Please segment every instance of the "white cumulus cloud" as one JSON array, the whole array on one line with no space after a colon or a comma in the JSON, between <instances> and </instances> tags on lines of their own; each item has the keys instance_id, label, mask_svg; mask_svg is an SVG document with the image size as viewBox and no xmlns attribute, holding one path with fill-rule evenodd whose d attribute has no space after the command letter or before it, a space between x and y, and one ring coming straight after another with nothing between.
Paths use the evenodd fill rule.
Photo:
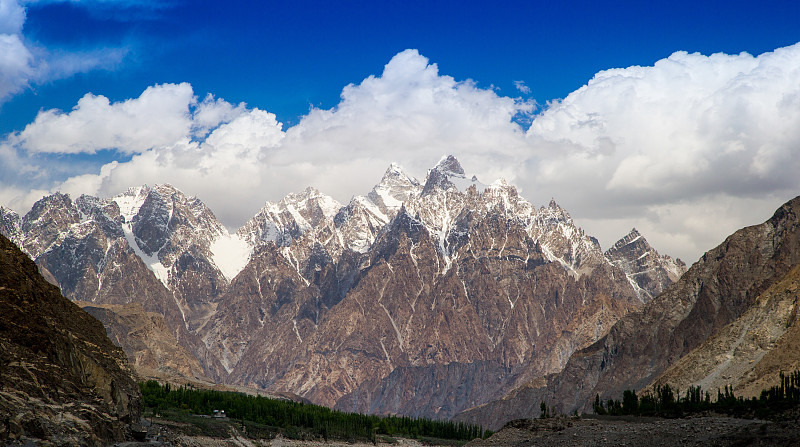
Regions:
<instances>
[{"instance_id":1,"label":"white cumulus cloud","mask_svg":"<svg viewBox=\"0 0 800 447\"><path fill-rule=\"evenodd\" d=\"M351 84L343 89L340 103L331 110L314 109L295 126L288 129L281 163L314 164L299 170L304 180L313 182L324 191L329 191L341 200L348 200L352 194L366 192L382 173L389 161L399 162L413 173L424 175L443 154L455 152L464 165L487 177L510 176L515 159L525 150L524 131L513 119L517 114L530 112L533 104L498 95L491 89L481 89L470 80L459 82L447 75L440 75L437 66L414 50L405 50L391 59L380 76L370 76L357 85Z\"/></svg>"},{"instance_id":2,"label":"white cumulus cloud","mask_svg":"<svg viewBox=\"0 0 800 447\"><path fill-rule=\"evenodd\" d=\"M709 237L687 223L698 216L707 215L703 225L714 230L720 240L729 232L747 223L740 211L712 215L708 212L721 200L734 206L745 199L764 198L765 209L760 209L759 219L783 201L800 193L800 48L799 44L755 57L746 53L736 55L716 54L710 56L677 52L649 67L633 67L600 71L587 84L551 106L535 119L527 134L532 145L538 150L528 166L531 181L524 183L532 189L547 188L587 218L598 220L624 218L655 221L667 209L685 222L673 222L672 226L695 236L676 251L696 254L712 246Z\"/></svg>"},{"instance_id":3,"label":"white cumulus cloud","mask_svg":"<svg viewBox=\"0 0 800 447\"><path fill-rule=\"evenodd\" d=\"M86 94L68 114L55 109L40 112L34 121L21 132L12 136L13 142L30 152L47 152L67 154L82 153L93 153L103 149L115 149L123 153L139 153L156 146L168 145L187 135L192 125L189 107L194 101L193 91L189 83L156 85L148 88L137 98L111 104L107 98L101 95Z\"/></svg>"},{"instance_id":4,"label":"white cumulus cloud","mask_svg":"<svg viewBox=\"0 0 800 447\"><path fill-rule=\"evenodd\" d=\"M276 200L286 194L312 185L346 203L352 195L365 193L377 182L388 164L396 160L421 177L445 153L456 152L464 164L486 178L513 176L513 162L525 145L524 130L511 119L517 114L530 112L531 105L476 86L472 81L458 82L451 77L439 75L437 66L414 50L407 50L393 57L380 76L370 76L358 84L344 87L341 102L331 110L312 109L297 125L284 132L273 114L208 96L201 103L191 103L189 85L170 108L158 107L167 118L155 116L140 104L145 96L165 96L173 86L148 89L141 97L112 105L91 95L86 114L81 101L72 112L47 111L18 136L18 145L30 146L30 151L85 152L112 147L135 154L130 161L105 167L99 175L83 175L68 180L57 188L75 194L88 191L102 195L113 195L134 184L168 182L203 199L225 223L235 227L251 217L266 200ZM157 121L167 122L171 116L179 124L167 126L171 130L143 131ZM146 102L173 102L163 98Z\"/></svg>"},{"instance_id":5,"label":"white cumulus cloud","mask_svg":"<svg viewBox=\"0 0 800 447\"><path fill-rule=\"evenodd\" d=\"M129 157L49 184L30 184L28 190L61 190L75 194L115 195L131 185L168 182L205 201L230 228L239 226L267 200L277 200L287 193L312 185L346 203L353 194L365 194L394 160L420 178L444 154L456 154L466 169L488 183L500 176L523 188L523 196L540 205L555 197L589 234L597 235L605 248L635 225L658 250L693 261L737 228L765 220L777 206L800 192L800 44L756 56L716 54L710 56L678 52L650 66L604 70L567 97L549 104L525 131L518 118L532 114L533 104L439 73L437 66L414 50L401 51L386 64L382 73L344 87L339 104L330 110L313 109L296 125L285 130L272 113L208 96L199 102L188 83L151 86L140 97L114 103L99 95L86 95L70 112L44 111L29 126L0 145L10 161L34 170L37 155L86 153L112 147ZM0 199L14 195L18 207L31 201L33 195L13 184L3 186Z\"/></svg>"}]
</instances>

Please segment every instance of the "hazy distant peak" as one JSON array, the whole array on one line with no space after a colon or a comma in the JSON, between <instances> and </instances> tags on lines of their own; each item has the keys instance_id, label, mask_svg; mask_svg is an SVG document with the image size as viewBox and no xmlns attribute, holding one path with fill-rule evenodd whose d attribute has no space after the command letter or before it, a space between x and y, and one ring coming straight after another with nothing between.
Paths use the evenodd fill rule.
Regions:
<instances>
[{"instance_id":1,"label":"hazy distant peak","mask_svg":"<svg viewBox=\"0 0 800 447\"><path fill-rule=\"evenodd\" d=\"M452 155L447 155L442 157L433 169L448 175L455 176L465 177L465 172L459 161Z\"/></svg>"}]
</instances>

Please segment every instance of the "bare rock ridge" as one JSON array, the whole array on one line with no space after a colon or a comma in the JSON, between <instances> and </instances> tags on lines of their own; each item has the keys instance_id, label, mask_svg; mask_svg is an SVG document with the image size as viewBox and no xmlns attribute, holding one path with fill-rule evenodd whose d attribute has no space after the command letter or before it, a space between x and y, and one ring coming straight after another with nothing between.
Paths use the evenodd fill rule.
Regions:
<instances>
[{"instance_id":1,"label":"bare rock ridge","mask_svg":"<svg viewBox=\"0 0 800 447\"><path fill-rule=\"evenodd\" d=\"M139 421L141 398L138 386L133 379L124 353L109 341L102 324L62 296L56 287L47 282L40 276L34 263L4 236L0 236L0 440L5 443L30 439L46 440L57 445L102 445L127 439L130 424Z\"/></svg>"},{"instance_id":2,"label":"bare rock ridge","mask_svg":"<svg viewBox=\"0 0 800 447\"><path fill-rule=\"evenodd\" d=\"M466 172L454 156L446 156L419 182L393 163L367 196L357 196L344 206L312 187L267 204L237 231L230 233L203 203L168 185L136 187L109 199L58 194L41 199L25 217L0 209L0 230L15 238L45 273L49 272L68 298L78 301L100 317L143 374L174 374L180 380L205 378L235 386L254 386L273 392L293 393L317 403L352 410L446 418L507 392L542 375L561 371L571 354L601 339L617 320L638 308L686 267L656 253L642 239L604 255L596 239L584 233L555 201L538 209L501 178L488 186ZM142 329L158 335L155 339L174 341L197 362L141 338ZM166 328L162 328L148 313L161 314ZM131 305L141 306L135 318Z\"/></svg>"},{"instance_id":3,"label":"bare rock ridge","mask_svg":"<svg viewBox=\"0 0 800 447\"><path fill-rule=\"evenodd\" d=\"M654 297L659 295L666 287L678 280L686 270L686 264L679 259L673 259L666 255L660 255L634 227L630 233L615 243L605 254L606 258L614 265L622 269L631 280L632 285L643 302L648 302Z\"/></svg>"},{"instance_id":4,"label":"bare rock ridge","mask_svg":"<svg viewBox=\"0 0 800 447\"><path fill-rule=\"evenodd\" d=\"M736 372L736 348L747 352L759 343L783 347L796 346L793 311L796 298L793 269L800 261L800 196L781 206L770 219L762 224L741 229L730 236L719 246L709 251L676 282L638 311L621 318L607 333L594 343L572 355L562 371L515 390L502 399L476 407L459 415L457 419L479 422L490 427L497 427L508 419L538 416L538 402L545 401L564 413L589 409L591 401L597 393L602 398L619 398L626 389L642 390L674 364L674 368L661 379L668 382L679 376L675 384L699 383L719 373L738 383L751 377L748 373ZM772 350L763 356L765 368L776 368L778 351ZM723 353L721 361L700 361L713 353ZM709 345L703 352L686 356L707 340ZM749 328L759 326L772 333L750 334ZM770 308L776 313L769 318L763 315ZM749 359L758 359L759 353L751 353Z\"/></svg>"}]
</instances>

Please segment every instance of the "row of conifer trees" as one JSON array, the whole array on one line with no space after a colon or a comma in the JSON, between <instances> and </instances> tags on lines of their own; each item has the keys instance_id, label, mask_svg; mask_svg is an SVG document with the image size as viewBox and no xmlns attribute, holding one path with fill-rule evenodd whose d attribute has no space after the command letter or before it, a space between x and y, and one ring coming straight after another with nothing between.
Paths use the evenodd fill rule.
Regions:
<instances>
[{"instance_id":1,"label":"row of conifer trees","mask_svg":"<svg viewBox=\"0 0 800 447\"><path fill-rule=\"evenodd\" d=\"M338 411L325 407L299 402L248 395L240 393L198 389L190 387L174 387L154 381L140 383L145 407L149 408L156 414L163 414L172 409L200 415L212 415L215 410L224 410L228 418L261 424L293 432L300 429L322 439L358 439L374 441L376 435L401 436L413 438L426 437L459 440L469 440L490 435L479 426L465 423L394 416L383 417Z\"/></svg>"},{"instance_id":2,"label":"row of conifer trees","mask_svg":"<svg viewBox=\"0 0 800 447\"><path fill-rule=\"evenodd\" d=\"M800 370L787 374L780 373L780 383L768 389L763 390L758 398L754 397L747 399L735 395L733 387L727 386L717 390L716 399L712 399L712 394L698 387L689 387L683 395L668 385L656 386L652 392L638 396L634 390L626 390L621 400L609 399L603 402L597 394L592 409L596 414L677 417L708 411L742 417L772 418L794 408L800 408Z\"/></svg>"}]
</instances>

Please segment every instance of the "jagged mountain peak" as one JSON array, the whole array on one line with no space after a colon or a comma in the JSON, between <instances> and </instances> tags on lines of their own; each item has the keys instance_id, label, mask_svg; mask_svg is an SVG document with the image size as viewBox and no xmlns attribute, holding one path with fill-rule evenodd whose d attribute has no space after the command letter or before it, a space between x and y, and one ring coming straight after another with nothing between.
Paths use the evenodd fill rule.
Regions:
<instances>
[{"instance_id":1,"label":"jagged mountain peak","mask_svg":"<svg viewBox=\"0 0 800 447\"><path fill-rule=\"evenodd\" d=\"M603 254L610 263L622 269L628 277L630 282L643 302L647 302L659 294L670 284L678 280L686 270L686 265L679 259L674 259L666 255L659 254L647 241L635 227Z\"/></svg>"},{"instance_id":2,"label":"jagged mountain peak","mask_svg":"<svg viewBox=\"0 0 800 447\"><path fill-rule=\"evenodd\" d=\"M341 208L334 218L334 224L339 236L346 247L356 252L363 253L367 251L376 237L378 231L389 221L389 217L382 211L380 207L368 198L363 196L354 196L348 204Z\"/></svg>"},{"instance_id":3,"label":"jagged mountain peak","mask_svg":"<svg viewBox=\"0 0 800 447\"><path fill-rule=\"evenodd\" d=\"M73 206L72 200L69 194L58 192L43 197L35 202L31 210L27 213L25 217L27 221L35 220L46 213L54 209L65 209L72 208Z\"/></svg>"},{"instance_id":4,"label":"jagged mountain peak","mask_svg":"<svg viewBox=\"0 0 800 447\"><path fill-rule=\"evenodd\" d=\"M277 204L280 209L287 209L291 208L302 209L310 209L316 207L323 212L326 218L333 218L342 206L339 202L315 188L310 186L299 192L289 193Z\"/></svg>"},{"instance_id":5,"label":"jagged mountain peak","mask_svg":"<svg viewBox=\"0 0 800 447\"><path fill-rule=\"evenodd\" d=\"M379 184L383 184L393 182L399 180L404 183L408 183L418 185L419 183L415 178L407 174L402 167L402 166L395 162L391 162L384 174Z\"/></svg>"},{"instance_id":6,"label":"jagged mountain peak","mask_svg":"<svg viewBox=\"0 0 800 447\"><path fill-rule=\"evenodd\" d=\"M479 182L474 174L469 179L460 163L453 155L446 155L431 169L428 172L425 184L422 191L423 196L431 194L438 190L456 189L459 191L464 192L473 185L478 191L483 191L489 186Z\"/></svg>"},{"instance_id":7,"label":"jagged mountain peak","mask_svg":"<svg viewBox=\"0 0 800 447\"><path fill-rule=\"evenodd\" d=\"M298 200L305 200L323 195L318 189L312 186L308 186L302 190L298 192L290 192L281 200L285 201Z\"/></svg>"},{"instance_id":8,"label":"jagged mountain peak","mask_svg":"<svg viewBox=\"0 0 800 447\"><path fill-rule=\"evenodd\" d=\"M447 155L442 157L433 169L452 176L458 176L463 177L465 176L465 172L459 161L452 155Z\"/></svg>"},{"instance_id":9,"label":"jagged mountain peak","mask_svg":"<svg viewBox=\"0 0 800 447\"><path fill-rule=\"evenodd\" d=\"M493 184L488 185L484 191L484 194L488 193L492 195L503 194L509 197L519 197L518 191L516 187L503 178L499 178L492 183Z\"/></svg>"},{"instance_id":10,"label":"jagged mountain peak","mask_svg":"<svg viewBox=\"0 0 800 447\"><path fill-rule=\"evenodd\" d=\"M152 187L146 184L129 188L122 193L111 198L110 200L116 202L119 207L121 215L124 217L126 222L131 221L139 212L143 204L147 201L161 203L163 207L172 208L172 202L177 201L183 203L188 207L192 209L192 213L196 216L208 210L206 206L200 200L195 197L190 197L180 190L169 183L157 184Z\"/></svg>"},{"instance_id":11,"label":"jagged mountain peak","mask_svg":"<svg viewBox=\"0 0 800 447\"><path fill-rule=\"evenodd\" d=\"M407 175L400 165L396 163L391 163L378 184L374 186L367 196L370 201L377 206L384 215L391 216L399 210L403 203L407 202L418 195L421 187L419 182L414 177Z\"/></svg>"},{"instance_id":12,"label":"jagged mountain peak","mask_svg":"<svg viewBox=\"0 0 800 447\"><path fill-rule=\"evenodd\" d=\"M554 225L560 223L566 223L573 225L572 219L569 213L556 202L554 198L551 198L551 200L547 206L542 206L537 214L541 222L550 225Z\"/></svg>"},{"instance_id":13,"label":"jagged mountain peak","mask_svg":"<svg viewBox=\"0 0 800 447\"><path fill-rule=\"evenodd\" d=\"M334 228L337 214L343 209L342 205L333 198L322 193L314 187L308 187L299 192L289 193L277 203L268 201L257 214L236 231L238 237L255 247L265 243L272 242L279 246L287 247L308 232L327 231L323 228Z\"/></svg>"},{"instance_id":14,"label":"jagged mountain peak","mask_svg":"<svg viewBox=\"0 0 800 447\"><path fill-rule=\"evenodd\" d=\"M607 253L613 250L616 250L627 245L637 242L640 242L644 250L650 249L650 245L637 229L634 226L629 233L622 238L615 242L613 246L607 251Z\"/></svg>"}]
</instances>

